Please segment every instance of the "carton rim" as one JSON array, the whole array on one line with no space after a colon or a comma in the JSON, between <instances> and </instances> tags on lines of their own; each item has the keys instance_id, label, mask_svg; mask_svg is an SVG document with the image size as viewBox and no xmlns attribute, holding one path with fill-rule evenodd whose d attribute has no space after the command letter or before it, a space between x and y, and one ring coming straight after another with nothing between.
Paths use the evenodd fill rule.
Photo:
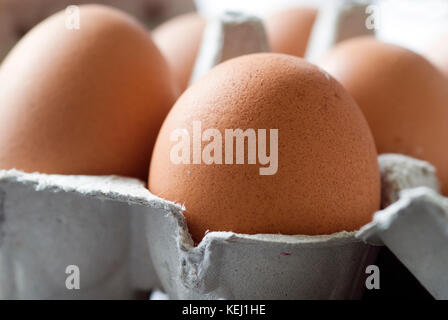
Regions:
<instances>
[{"instance_id":1,"label":"carton rim","mask_svg":"<svg viewBox=\"0 0 448 320\"><path fill-rule=\"evenodd\" d=\"M0 170L0 182L7 182L18 183L33 187L35 191L41 191L74 193L79 195L97 199L117 201L156 209L160 209L169 214L177 221L179 233L177 234L179 247L185 252L196 253L202 251L212 242L216 241L223 242L252 244L259 243L272 243L315 247L320 246L324 247L341 245L354 242L362 242L355 235L357 231L343 231L331 234L317 235L308 235L298 234L294 235L272 234L245 234L223 231L212 231L207 233L199 244L195 247L189 231L184 214L185 206L164 199L154 195L147 189L145 183L138 179L113 175L96 176L92 175L75 175L45 174L36 172L28 173L15 169Z\"/></svg>"},{"instance_id":2,"label":"carton rim","mask_svg":"<svg viewBox=\"0 0 448 320\"><path fill-rule=\"evenodd\" d=\"M423 214L436 215L448 221L448 212L443 210L441 203L448 203L448 198L425 186L424 186L402 190L399 195L399 199L385 208L375 213L371 222L362 227L356 234L356 237L372 245L383 245L383 241L381 239L381 233L391 228L394 224L399 223L400 218L408 213L407 208L418 202L428 203L429 202L437 207L439 210L434 211L430 210Z\"/></svg>"}]
</instances>

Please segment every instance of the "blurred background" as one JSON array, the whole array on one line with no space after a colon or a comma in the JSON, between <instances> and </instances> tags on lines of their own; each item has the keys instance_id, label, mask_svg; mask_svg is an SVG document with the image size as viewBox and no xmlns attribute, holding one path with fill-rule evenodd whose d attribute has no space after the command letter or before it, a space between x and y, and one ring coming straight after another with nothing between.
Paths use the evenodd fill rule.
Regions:
<instances>
[{"instance_id":1,"label":"blurred background","mask_svg":"<svg viewBox=\"0 0 448 320\"><path fill-rule=\"evenodd\" d=\"M17 41L32 27L50 15L65 8L70 5L78 5L88 3L97 3L110 5L126 11L133 15L152 29L161 23L177 15L193 11L198 8L201 14L207 17L215 15L227 10L243 11L263 17L286 7L296 6L318 8L332 5L336 2L351 2L346 0L206 0L76 0L0 0L0 61ZM358 0L358 2L364 2L380 7L378 18L382 26L375 31L380 39L402 45L419 52L429 43L448 31L448 0Z\"/></svg>"},{"instance_id":2,"label":"blurred background","mask_svg":"<svg viewBox=\"0 0 448 320\"><path fill-rule=\"evenodd\" d=\"M21 37L31 29L35 25L49 16L59 11L63 10L70 5L78 5L90 3L95 3L113 6L121 9L133 15L150 28L152 28L164 21L172 17L195 9L193 0L89 0L0 0L0 61Z\"/></svg>"}]
</instances>

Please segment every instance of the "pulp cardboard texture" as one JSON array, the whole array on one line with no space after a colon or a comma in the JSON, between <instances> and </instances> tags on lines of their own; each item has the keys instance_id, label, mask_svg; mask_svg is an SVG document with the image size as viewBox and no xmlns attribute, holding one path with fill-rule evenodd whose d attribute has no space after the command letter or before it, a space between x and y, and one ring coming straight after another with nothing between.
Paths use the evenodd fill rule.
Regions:
<instances>
[{"instance_id":1,"label":"pulp cardboard texture","mask_svg":"<svg viewBox=\"0 0 448 320\"><path fill-rule=\"evenodd\" d=\"M164 288L171 298L209 299L214 298L299 299L360 298L365 267L373 261L376 249L355 238L353 231L321 236L245 235L228 232L210 232L197 247L193 246L180 206L152 195L141 181L121 177L47 175L10 170L0 172L1 216L0 269L0 298L134 298L136 292L157 287L159 283L148 254L148 249ZM432 167L422 162L406 158L410 170L404 170L393 161L405 159L399 156L380 156L381 171L387 176L382 182L407 188L419 185L431 186L434 180ZM78 265L80 273L80 290L66 289L66 268L70 265ZM393 186L383 185L384 190L397 190ZM405 177L410 174L421 177L415 179Z\"/></svg>"},{"instance_id":2,"label":"pulp cardboard texture","mask_svg":"<svg viewBox=\"0 0 448 320\"><path fill-rule=\"evenodd\" d=\"M336 1L330 2L319 10L312 31L306 54L306 59L314 64L336 44L350 38L359 36L374 35L374 28L366 28L366 11L369 6L366 1Z\"/></svg>"},{"instance_id":3,"label":"pulp cardboard texture","mask_svg":"<svg viewBox=\"0 0 448 320\"><path fill-rule=\"evenodd\" d=\"M134 298L137 292L158 286L158 281L153 271L145 238L144 221L146 219L145 210L135 203L152 203L156 201L152 206L156 207L161 205L156 198L151 196L142 182L133 179L114 177L72 176L32 174L12 170L0 172L0 298L7 299L106 298ZM68 290L65 283L67 276L66 267L75 264L80 270L80 290Z\"/></svg>"},{"instance_id":4,"label":"pulp cardboard texture","mask_svg":"<svg viewBox=\"0 0 448 320\"><path fill-rule=\"evenodd\" d=\"M362 282L362 274L375 255L375 248L366 245L356 239L353 233L343 232L332 235L320 236L292 236L261 234L257 235L246 235L229 232L209 232L197 247L194 247L183 220L180 216L153 215L147 226L152 257L164 288L170 297L176 299L347 299L360 297ZM167 234L171 235L164 237L163 244L151 241Z\"/></svg>"},{"instance_id":5,"label":"pulp cardboard texture","mask_svg":"<svg viewBox=\"0 0 448 320\"><path fill-rule=\"evenodd\" d=\"M254 235L245 235L228 232L210 232L198 246L194 248L182 219L172 219L167 222L166 217L158 216L153 218L148 226L148 234L156 239L168 233L179 235L168 239L164 246L150 243L153 261L157 261L156 269L169 296L176 299L353 299L361 296L366 266L374 262L376 252L375 248L363 244L354 237L354 232L343 232L331 235L316 236ZM389 191L388 198L392 199L397 191L397 186L403 189L425 186L438 190L438 184L434 177L434 168L427 163L398 155L381 155L379 159L382 175L383 189Z\"/></svg>"},{"instance_id":6,"label":"pulp cardboard texture","mask_svg":"<svg viewBox=\"0 0 448 320\"><path fill-rule=\"evenodd\" d=\"M218 64L227 60L241 55L269 51L269 47L263 23L259 18L241 13L235 12L226 12L221 15L213 18L210 18L204 31L203 39L201 45L190 82L192 83L205 74L212 68Z\"/></svg>"},{"instance_id":7,"label":"pulp cardboard texture","mask_svg":"<svg viewBox=\"0 0 448 320\"><path fill-rule=\"evenodd\" d=\"M427 162L418 160L397 154L387 154L379 157L380 170L382 182L382 202L381 207L385 208L399 199L400 193L401 191L410 187L411 186L425 186L438 192L440 191L439 183L436 177L436 172L434 167Z\"/></svg>"},{"instance_id":8,"label":"pulp cardboard texture","mask_svg":"<svg viewBox=\"0 0 448 320\"><path fill-rule=\"evenodd\" d=\"M204 0L195 0L199 10L206 16L214 16L226 11L239 11L264 17L277 10L293 7L310 7L322 10L316 25L325 25L329 26L334 22L320 18L326 15L332 17L330 7L336 7L365 6L365 11L358 11L362 16L354 17L352 31L370 34L373 30L377 37L382 40L404 46L421 53L428 45L439 38L448 31L448 0L427 0L423 1L407 0L287 0L228 0L224 1ZM324 38L320 40L316 39L324 49L330 27L320 31ZM360 17L374 29L367 30L364 26L364 30L359 29L355 26L362 27L363 21L359 20ZM312 59L318 58L322 49L316 48L317 52ZM312 43L311 47L315 48L318 44ZM357 11L353 9L352 14ZM350 9L346 12L350 14Z\"/></svg>"}]
</instances>

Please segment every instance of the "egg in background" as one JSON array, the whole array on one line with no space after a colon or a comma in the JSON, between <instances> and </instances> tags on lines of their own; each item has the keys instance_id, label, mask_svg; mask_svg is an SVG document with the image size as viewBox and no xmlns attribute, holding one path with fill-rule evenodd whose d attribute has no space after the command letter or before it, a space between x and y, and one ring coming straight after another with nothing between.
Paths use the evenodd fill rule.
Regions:
<instances>
[{"instance_id":1,"label":"egg in background","mask_svg":"<svg viewBox=\"0 0 448 320\"><path fill-rule=\"evenodd\" d=\"M148 185L151 192L163 198L186 205L185 214L189 230L195 242L199 242L207 231L230 231L247 234L263 233L300 234L313 235L355 230L371 220L372 215L380 207L380 178L376 151L370 130L359 108L353 99L339 83L315 66L302 59L287 55L263 53L248 55L232 59L217 66L186 90L176 103L164 122L155 146L151 163ZM272 175L259 175L260 164L247 164L247 142L245 164L176 164L171 161L171 150L179 142L171 140L174 130L187 130L191 139L193 121L200 121L203 132L208 129L218 129L224 138L226 129L267 129L267 137L270 129L278 129L278 171ZM270 147L268 142L268 152L275 152Z\"/></svg>"},{"instance_id":2,"label":"egg in background","mask_svg":"<svg viewBox=\"0 0 448 320\"><path fill-rule=\"evenodd\" d=\"M182 92L188 87L195 63L200 47L202 39L202 35L206 24L205 19L197 13L193 12L187 14L181 15L171 19L154 29L153 34L153 39L167 60L170 66L177 84Z\"/></svg>"},{"instance_id":3,"label":"egg in background","mask_svg":"<svg viewBox=\"0 0 448 320\"><path fill-rule=\"evenodd\" d=\"M383 43L372 37L359 37L342 42L332 49L320 62L320 66L342 83L342 84L355 99L365 115L374 136L378 153L400 153L430 162L436 167L438 176L441 182L441 189L444 194L448 195L448 151L446 147L448 139L448 79L427 60L422 56L412 51L396 45Z\"/></svg>"},{"instance_id":4,"label":"egg in background","mask_svg":"<svg viewBox=\"0 0 448 320\"><path fill-rule=\"evenodd\" d=\"M54 174L120 175L146 179L153 145L159 129L177 94L167 63L149 36L146 29L130 16L115 9L96 5L80 6L80 30L66 28L66 13L62 12L49 18L30 31L9 54L0 68L0 169L16 168L28 172L35 171Z\"/></svg>"},{"instance_id":5,"label":"egg in background","mask_svg":"<svg viewBox=\"0 0 448 320\"><path fill-rule=\"evenodd\" d=\"M154 29L153 34L154 40L168 61L170 65L178 85L182 92L188 87L193 70L202 40L202 36L206 25L206 20L196 12L193 12L175 17L167 21ZM293 55L303 57L305 53L311 32L317 13L317 9L305 8L288 8L276 12L269 16L264 20L267 34L269 39L270 46L273 52Z\"/></svg>"},{"instance_id":6,"label":"egg in background","mask_svg":"<svg viewBox=\"0 0 448 320\"><path fill-rule=\"evenodd\" d=\"M269 41L272 52L288 54L300 57L304 57L314 23L315 22L318 10L316 9L303 7L305 8L293 8L283 9L270 15L265 18L265 23Z\"/></svg>"}]
</instances>

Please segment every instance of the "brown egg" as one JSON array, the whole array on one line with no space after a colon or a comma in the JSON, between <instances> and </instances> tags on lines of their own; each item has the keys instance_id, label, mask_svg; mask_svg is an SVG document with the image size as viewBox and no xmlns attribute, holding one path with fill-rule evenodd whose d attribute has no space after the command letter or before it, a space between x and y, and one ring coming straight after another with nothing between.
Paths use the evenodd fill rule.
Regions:
<instances>
[{"instance_id":1,"label":"brown egg","mask_svg":"<svg viewBox=\"0 0 448 320\"><path fill-rule=\"evenodd\" d=\"M205 19L196 13L189 13L174 18L157 27L153 32L153 39L164 55L169 63L176 81L182 92L188 87L190 79L201 43L203 31L205 27Z\"/></svg>"},{"instance_id":2,"label":"brown egg","mask_svg":"<svg viewBox=\"0 0 448 320\"><path fill-rule=\"evenodd\" d=\"M421 56L409 50L395 45L383 43L370 37L360 37L343 42L335 47L322 61L320 65L342 83L355 99L362 110L369 124L375 139L378 153L400 153L431 162L437 169L444 193L448 194L448 150L445 146L448 140L448 80L434 66Z\"/></svg>"},{"instance_id":3,"label":"brown egg","mask_svg":"<svg viewBox=\"0 0 448 320\"><path fill-rule=\"evenodd\" d=\"M66 13L60 13L51 17L32 30L13 50L0 68L0 169L16 168L26 171L65 174L93 174L97 175L116 174L146 179L152 148L159 129L175 98L174 88L167 64L143 27L132 18L116 10L101 6L80 6L80 30L66 28Z\"/></svg>"},{"instance_id":4,"label":"brown egg","mask_svg":"<svg viewBox=\"0 0 448 320\"><path fill-rule=\"evenodd\" d=\"M267 33L272 52L288 54L300 57L304 57L308 43L309 38L317 15L317 10L310 8L291 8L279 11L269 16L265 20Z\"/></svg>"},{"instance_id":5,"label":"brown egg","mask_svg":"<svg viewBox=\"0 0 448 320\"><path fill-rule=\"evenodd\" d=\"M426 48L424 55L432 62L448 77L448 32L443 37L432 43Z\"/></svg>"},{"instance_id":6,"label":"brown egg","mask_svg":"<svg viewBox=\"0 0 448 320\"><path fill-rule=\"evenodd\" d=\"M233 59L217 66L184 93L167 116L156 143L150 168L149 188L156 195L185 205L187 222L194 241L199 242L207 231L229 231L248 234L262 233L303 234L311 235L328 234L344 230L355 230L370 220L380 203L380 184L376 150L368 125L355 102L340 84L318 68L299 58L280 54L254 54ZM228 137L237 128L244 130L239 136L248 135L244 150L238 154L238 144Z\"/></svg>"}]
</instances>

